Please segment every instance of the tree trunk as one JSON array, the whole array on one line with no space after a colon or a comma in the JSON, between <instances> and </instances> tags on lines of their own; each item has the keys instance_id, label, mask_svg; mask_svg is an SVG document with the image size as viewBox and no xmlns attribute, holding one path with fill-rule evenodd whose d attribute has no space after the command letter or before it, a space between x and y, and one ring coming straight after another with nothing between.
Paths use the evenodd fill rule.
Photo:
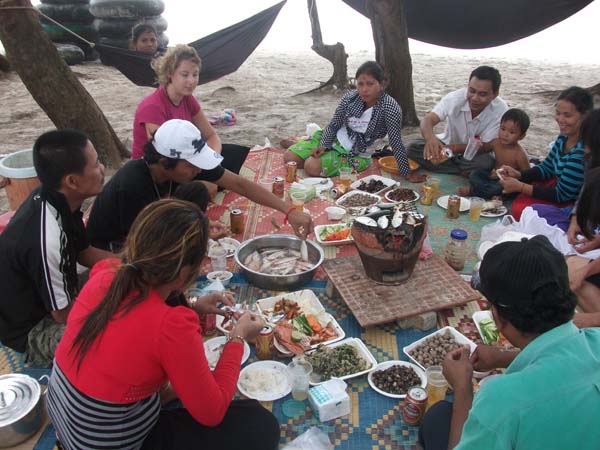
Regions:
<instances>
[{"instance_id":1,"label":"tree trunk","mask_svg":"<svg viewBox=\"0 0 600 450\"><path fill-rule=\"evenodd\" d=\"M0 9L0 37L12 67L18 74L31 95L48 116L57 128L71 128L78 129L86 133L94 145L102 161L114 167L120 167L122 157L128 156L128 152L118 138L102 112L90 95L80 83L64 61L60 57L56 49L40 25L37 13L28 0L0 0L0 8L27 7L32 9Z\"/></svg>"},{"instance_id":2,"label":"tree trunk","mask_svg":"<svg viewBox=\"0 0 600 450\"><path fill-rule=\"evenodd\" d=\"M0 71L7 72L10 70L10 65L8 61L4 55L0 54Z\"/></svg>"},{"instance_id":3,"label":"tree trunk","mask_svg":"<svg viewBox=\"0 0 600 450\"><path fill-rule=\"evenodd\" d=\"M323 43L317 7L316 0L307 0L307 4L311 23L312 37L313 44L311 48L320 56L331 62L334 67L334 72L331 78L325 83L321 87L333 84L337 89L343 89L348 86L347 69L347 60L348 56L345 51L344 45L339 42L334 45L326 45Z\"/></svg>"},{"instance_id":4,"label":"tree trunk","mask_svg":"<svg viewBox=\"0 0 600 450\"><path fill-rule=\"evenodd\" d=\"M404 14L403 0L367 0L367 10L371 19L371 23L376 49L376 60L384 67L389 83L386 91L401 105L403 113L403 125L418 126L419 120L415 109L412 76L412 62L409 49L408 32Z\"/></svg>"}]
</instances>

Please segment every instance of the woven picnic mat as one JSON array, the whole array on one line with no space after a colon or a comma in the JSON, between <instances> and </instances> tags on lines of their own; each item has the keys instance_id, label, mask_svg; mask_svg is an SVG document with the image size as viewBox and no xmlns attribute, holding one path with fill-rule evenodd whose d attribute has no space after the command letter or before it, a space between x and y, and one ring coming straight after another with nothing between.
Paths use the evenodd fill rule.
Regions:
<instances>
[{"instance_id":1,"label":"woven picnic mat","mask_svg":"<svg viewBox=\"0 0 600 450\"><path fill-rule=\"evenodd\" d=\"M400 286L379 284L367 277L360 259L357 255L329 260L324 263L324 269L333 284L360 324L364 327L381 324L431 311L436 311L467 303L480 297L443 259L436 254L424 261L418 261L410 278Z\"/></svg>"}]
</instances>

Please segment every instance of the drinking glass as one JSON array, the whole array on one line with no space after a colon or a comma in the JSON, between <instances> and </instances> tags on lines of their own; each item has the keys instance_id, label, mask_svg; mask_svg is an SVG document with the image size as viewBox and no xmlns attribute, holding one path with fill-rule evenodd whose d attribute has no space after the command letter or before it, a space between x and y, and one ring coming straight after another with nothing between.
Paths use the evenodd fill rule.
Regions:
<instances>
[{"instance_id":1,"label":"drinking glass","mask_svg":"<svg viewBox=\"0 0 600 450\"><path fill-rule=\"evenodd\" d=\"M292 391L292 397L296 400L302 401L307 399L309 387L309 379L313 369L311 364L305 358L297 358L288 364L287 369Z\"/></svg>"},{"instance_id":2,"label":"drinking glass","mask_svg":"<svg viewBox=\"0 0 600 450\"><path fill-rule=\"evenodd\" d=\"M219 246L215 246L210 252L211 264L214 271L223 271L227 270L227 252L224 248Z\"/></svg>"},{"instance_id":3,"label":"drinking glass","mask_svg":"<svg viewBox=\"0 0 600 450\"><path fill-rule=\"evenodd\" d=\"M353 169L348 167L341 167L339 170L340 183L342 184L348 189L352 181L351 177Z\"/></svg>"},{"instance_id":4,"label":"drinking glass","mask_svg":"<svg viewBox=\"0 0 600 450\"><path fill-rule=\"evenodd\" d=\"M468 200L470 200L470 204L469 217L471 221L479 221L481 213L484 200L483 198L476 197L472 197Z\"/></svg>"},{"instance_id":5,"label":"drinking glass","mask_svg":"<svg viewBox=\"0 0 600 450\"><path fill-rule=\"evenodd\" d=\"M431 366L426 369L427 382L427 386L426 388L428 396L427 404L427 408L440 401L444 400L447 392L448 384L443 374L441 366Z\"/></svg>"},{"instance_id":6,"label":"drinking glass","mask_svg":"<svg viewBox=\"0 0 600 450\"><path fill-rule=\"evenodd\" d=\"M297 192L292 192L290 195L292 203L292 207L293 205L297 211L303 212L306 198L306 194L305 192L295 191Z\"/></svg>"}]
</instances>

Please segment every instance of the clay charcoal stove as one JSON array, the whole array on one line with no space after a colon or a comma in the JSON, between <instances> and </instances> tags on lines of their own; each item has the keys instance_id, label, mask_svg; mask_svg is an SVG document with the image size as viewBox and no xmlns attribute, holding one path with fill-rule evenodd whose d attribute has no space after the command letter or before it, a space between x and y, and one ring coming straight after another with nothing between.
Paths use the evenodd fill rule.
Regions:
<instances>
[{"instance_id":1,"label":"clay charcoal stove","mask_svg":"<svg viewBox=\"0 0 600 450\"><path fill-rule=\"evenodd\" d=\"M401 208L377 212L356 218L352 225L352 235L367 276L378 283L387 284L400 284L408 280L414 269L426 235L427 225L427 218L421 214L414 207L405 209Z\"/></svg>"}]
</instances>

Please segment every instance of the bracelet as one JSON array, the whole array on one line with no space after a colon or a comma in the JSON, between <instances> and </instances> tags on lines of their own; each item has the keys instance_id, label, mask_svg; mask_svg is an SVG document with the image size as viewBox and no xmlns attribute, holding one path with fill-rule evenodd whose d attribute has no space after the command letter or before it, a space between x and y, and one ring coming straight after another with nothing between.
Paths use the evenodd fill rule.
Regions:
<instances>
[{"instance_id":1,"label":"bracelet","mask_svg":"<svg viewBox=\"0 0 600 450\"><path fill-rule=\"evenodd\" d=\"M283 223L286 224L288 223L288 218L291 212L292 212L297 209L293 206L292 207L288 209L285 215L285 217Z\"/></svg>"},{"instance_id":2,"label":"bracelet","mask_svg":"<svg viewBox=\"0 0 600 450\"><path fill-rule=\"evenodd\" d=\"M229 343L234 341L235 340L239 341L243 346L246 342L246 341L243 337L239 335L235 335L229 334L229 335L226 340L226 343Z\"/></svg>"}]
</instances>

